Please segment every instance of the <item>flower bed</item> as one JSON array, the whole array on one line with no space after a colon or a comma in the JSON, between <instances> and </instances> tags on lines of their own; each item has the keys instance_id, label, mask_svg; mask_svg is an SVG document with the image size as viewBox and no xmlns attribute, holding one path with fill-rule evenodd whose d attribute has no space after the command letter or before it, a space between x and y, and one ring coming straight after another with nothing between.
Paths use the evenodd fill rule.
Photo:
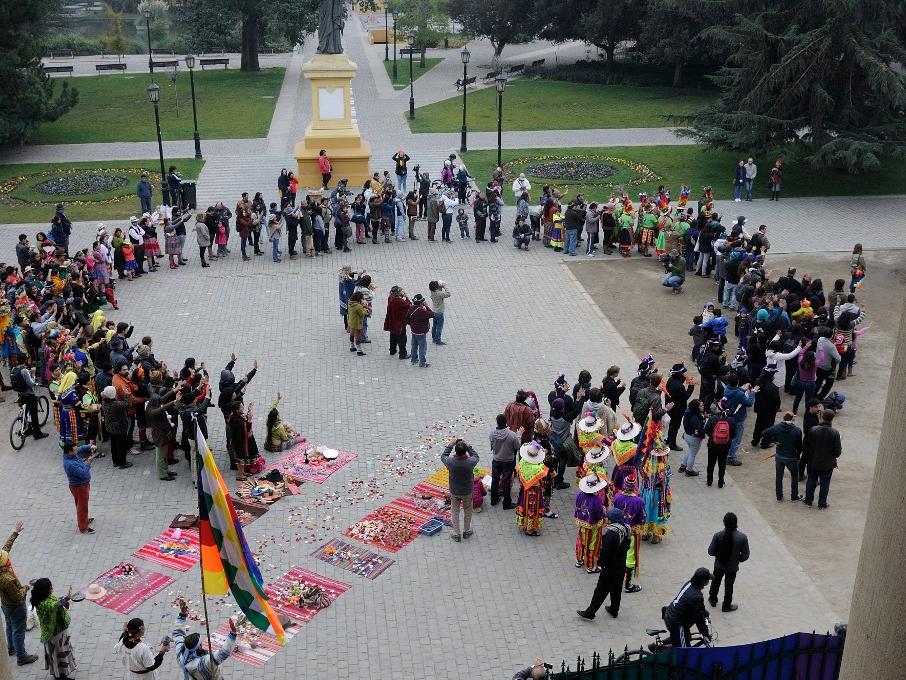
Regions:
<instances>
[{"instance_id":1,"label":"flower bed","mask_svg":"<svg viewBox=\"0 0 906 680\"><path fill-rule=\"evenodd\" d=\"M0 183L0 205L17 206L53 206L62 199L70 205L109 204L135 199L135 186L142 173L147 173L154 187L160 185L160 174L145 168L86 168L73 167L69 168L50 168L40 172L11 177Z\"/></svg>"},{"instance_id":2,"label":"flower bed","mask_svg":"<svg viewBox=\"0 0 906 680\"><path fill-rule=\"evenodd\" d=\"M610 188L617 191L662 180L659 176L646 165L623 158L604 155L564 155L524 156L509 161L503 166L505 182L509 185L521 173L525 174L531 183L539 185L549 184L561 191L568 189L580 192L591 188L602 189Z\"/></svg>"}]
</instances>

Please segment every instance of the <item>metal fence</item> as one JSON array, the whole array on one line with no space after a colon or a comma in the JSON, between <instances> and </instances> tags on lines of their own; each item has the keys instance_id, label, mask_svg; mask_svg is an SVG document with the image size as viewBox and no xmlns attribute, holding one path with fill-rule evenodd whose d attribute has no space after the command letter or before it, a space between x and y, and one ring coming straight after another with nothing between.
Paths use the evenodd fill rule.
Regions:
<instances>
[{"instance_id":1,"label":"metal fence","mask_svg":"<svg viewBox=\"0 0 906 680\"><path fill-rule=\"evenodd\" d=\"M629 660L622 660L610 650L605 658L595 651L589 664L583 657L577 658L574 671L564 660L559 671L550 676L552 680L828 680L837 680L842 660L844 637L811 632L794 634L765 641L730 647L668 649L653 655L638 649Z\"/></svg>"}]
</instances>

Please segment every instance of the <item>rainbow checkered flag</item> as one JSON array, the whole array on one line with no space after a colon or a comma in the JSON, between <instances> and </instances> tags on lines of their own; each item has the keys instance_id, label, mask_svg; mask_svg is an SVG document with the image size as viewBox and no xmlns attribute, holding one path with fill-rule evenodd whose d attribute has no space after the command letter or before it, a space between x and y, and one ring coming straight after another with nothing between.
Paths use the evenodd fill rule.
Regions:
<instances>
[{"instance_id":1,"label":"rainbow checkered flag","mask_svg":"<svg viewBox=\"0 0 906 680\"><path fill-rule=\"evenodd\" d=\"M285 644L285 635L279 620L269 604L264 590L262 577L249 548L226 486L200 428L197 428L197 455L200 546L200 564L202 570L204 594L223 595L230 591L247 620L262 631L271 631L281 645Z\"/></svg>"}]
</instances>

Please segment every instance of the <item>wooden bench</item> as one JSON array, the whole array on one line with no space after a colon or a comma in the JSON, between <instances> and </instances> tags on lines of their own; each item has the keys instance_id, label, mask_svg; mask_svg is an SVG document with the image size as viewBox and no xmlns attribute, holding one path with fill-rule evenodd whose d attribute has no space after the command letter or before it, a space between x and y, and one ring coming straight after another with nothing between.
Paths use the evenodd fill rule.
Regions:
<instances>
[{"instance_id":1,"label":"wooden bench","mask_svg":"<svg viewBox=\"0 0 906 680\"><path fill-rule=\"evenodd\" d=\"M525 64L520 64L512 66L508 69L508 73L511 75L516 73L523 72L525 68Z\"/></svg>"},{"instance_id":2,"label":"wooden bench","mask_svg":"<svg viewBox=\"0 0 906 680\"><path fill-rule=\"evenodd\" d=\"M466 87L475 83L477 79L476 75L466 78L464 82L463 79L458 79L455 83L456 89L459 90L463 88L461 87Z\"/></svg>"},{"instance_id":3,"label":"wooden bench","mask_svg":"<svg viewBox=\"0 0 906 680\"><path fill-rule=\"evenodd\" d=\"M227 58L200 58L200 64L203 70L205 66L223 65L226 70L229 65L230 60L227 56Z\"/></svg>"},{"instance_id":4,"label":"wooden bench","mask_svg":"<svg viewBox=\"0 0 906 680\"><path fill-rule=\"evenodd\" d=\"M259 48L258 50L258 54L261 55L272 55L276 54L275 49L273 48Z\"/></svg>"},{"instance_id":5,"label":"wooden bench","mask_svg":"<svg viewBox=\"0 0 906 680\"><path fill-rule=\"evenodd\" d=\"M53 65L47 66L46 64L43 68L45 73L67 73L72 74L74 71L74 66L70 65Z\"/></svg>"},{"instance_id":6,"label":"wooden bench","mask_svg":"<svg viewBox=\"0 0 906 680\"><path fill-rule=\"evenodd\" d=\"M74 58L74 51L71 49L63 49L59 50L53 50L49 51L48 55L50 59L65 57L70 59Z\"/></svg>"},{"instance_id":7,"label":"wooden bench","mask_svg":"<svg viewBox=\"0 0 906 680\"><path fill-rule=\"evenodd\" d=\"M488 81L495 79L501 73L498 71L492 71L488 73L483 77L483 80Z\"/></svg>"},{"instance_id":8,"label":"wooden bench","mask_svg":"<svg viewBox=\"0 0 906 680\"><path fill-rule=\"evenodd\" d=\"M167 60L153 61L151 62L154 68L170 68L177 67L180 61L175 59L173 60Z\"/></svg>"},{"instance_id":9,"label":"wooden bench","mask_svg":"<svg viewBox=\"0 0 906 680\"><path fill-rule=\"evenodd\" d=\"M127 67L126 63L107 63L103 64L95 64L96 71L100 72L103 71L126 71Z\"/></svg>"},{"instance_id":10,"label":"wooden bench","mask_svg":"<svg viewBox=\"0 0 906 680\"><path fill-rule=\"evenodd\" d=\"M545 58L541 58L541 59L534 60L531 64L531 68L535 69L540 67L544 65L546 60Z\"/></svg>"},{"instance_id":11,"label":"wooden bench","mask_svg":"<svg viewBox=\"0 0 906 680\"><path fill-rule=\"evenodd\" d=\"M170 49L152 49L152 55L175 55L174 50Z\"/></svg>"},{"instance_id":12,"label":"wooden bench","mask_svg":"<svg viewBox=\"0 0 906 680\"><path fill-rule=\"evenodd\" d=\"M225 53L225 49L223 48L218 49L214 49L209 51L202 52L200 56L220 54L218 55L224 55Z\"/></svg>"},{"instance_id":13,"label":"wooden bench","mask_svg":"<svg viewBox=\"0 0 906 680\"><path fill-rule=\"evenodd\" d=\"M410 55L410 52L413 56L417 54L419 55L419 66L424 69L426 65L425 58L426 60L426 48L403 48L398 51L401 57Z\"/></svg>"}]
</instances>

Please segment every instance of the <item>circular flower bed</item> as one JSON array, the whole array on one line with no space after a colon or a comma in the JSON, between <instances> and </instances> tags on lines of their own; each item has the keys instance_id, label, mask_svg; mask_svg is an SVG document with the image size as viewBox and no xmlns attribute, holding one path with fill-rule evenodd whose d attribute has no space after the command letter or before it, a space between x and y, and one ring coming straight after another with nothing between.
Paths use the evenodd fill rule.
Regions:
<instances>
[{"instance_id":1,"label":"circular flower bed","mask_svg":"<svg viewBox=\"0 0 906 680\"><path fill-rule=\"evenodd\" d=\"M129 183L128 178L103 172L85 171L76 173L56 176L37 184L32 187L35 192L55 196L77 196L107 192L122 188Z\"/></svg>"},{"instance_id":2,"label":"circular flower bed","mask_svg":"<svg viewBox=\"0 0 906 680\"><path fill-rule=\"evenodd\" d=\"M135 198L134 186L142 173L148 173L150 181L156 185L160 183L160 174L144 168L136 167L110 168L75 168L52 168L39 172L11 177L0 182L0 205L21 206L53 206L63 198L68 205L113 204Z\"/></svg>"},{"instance_id":3,"label":"circular flower bed","mask_svg":"<svg viewBox=\"0 0 906 680\"><path fill-rule=\"evenodd\" d=\"M503 168L505 181L511 184L520 173L524 173L531 181L549 184L561 190L568 188L579 192L605 189L622 190L660 181L661 177L645 165L631 160L603 155L589 154L585 155L541 156L527 156L514 159L506 163Z\"/></svg>"},{"instance_id":4,"label":"circular flower bed","mask_svg":"<svg viewBox=\"0 0 906 680\"><path fill-rule=\"evenodd\" d=\"M619 169L609 164L591 161L570 160L551 161L528 165L522 170L525 174L543 178L553 178L564 180L582 181L587 180L595 180L618 175Z\"/></svg>"}]
</instances>

